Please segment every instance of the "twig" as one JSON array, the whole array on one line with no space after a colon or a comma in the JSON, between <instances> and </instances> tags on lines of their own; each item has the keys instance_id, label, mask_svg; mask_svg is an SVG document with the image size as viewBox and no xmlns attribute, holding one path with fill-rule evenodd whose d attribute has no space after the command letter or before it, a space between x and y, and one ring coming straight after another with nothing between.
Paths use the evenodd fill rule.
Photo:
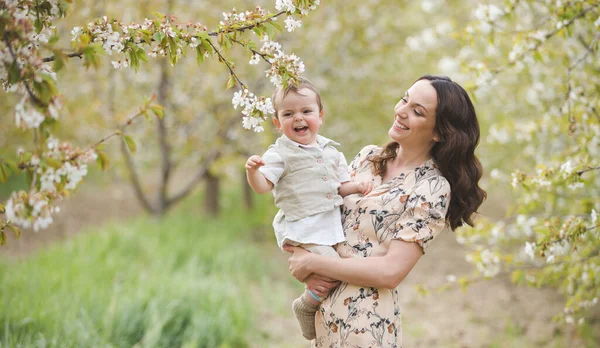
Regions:
<instances>
[{"instance_id":1,"label":"twig","mask_svg":"<svg viewBox=\"0 0 600 348\"><path fill-rule=\"evenodd\" d=\"M578 58L578 59L567 69L572 70L584 60L589 54L590 53L594 51L594 47L596 43L600 38L600 30L596 35L591 43L587 48L583 55Z\"/></svg>"},{"instance_id":2,"label":"twig","mask_svg":"<svg viewBox=\"0 0 600 348\"><path fill-rule=\"evenodd\" d=\"M577 174L580 176L585 173L591 171L600 170L600 166L596 167L593 167L577 171Z\"/></svg>"},{"instance_id":3,"label":"twig","mask_svg":"<svg viewBox=\"0 0 600 348\"><path fill-rule=\"evenodd\" d=\"M8 37L8 31L4 31L4 36L3 38L7 46L16 66L20 77L22 72L18 65L18 60ZM34 103L40 106L44 107L48 106L40 100L33 92L31 88L25 79L22 80L27 92Z\"/></svg>"},{"instance_id":4,"label":"twig","mask_svg":"<svg viewBox=\"0 0 600 348\"><path fill-rule=\"evenodd\" d=\"M73 53L66 54L66 57L71 58L77 57L82 58L83 54L84 53L75 52ZM57 58L54 56L50 56L52 57L47 57L42 59L43 62L51 62L55 60Z\"/></svg>"},{"instance_id":5,"label":"twig","mask_svg":"<svg viewBox=\"0 0 600 348\"><path fill-rule=\"evenodd\" d=\"M280 12L266 19L255 23L256 24L249 25L232 30L222 30L215 32L211 32L207 34L210 36L216 36L221 33L228 33L237 31L238 32L242 32L249 29L252 29L264 23L272 21L274 17L275 18L281 15L287 13L284 11L280 11Z\"/></svg>"},{"instance_id":6,"label":"twig","mask_svg":"<svg viewBox=\"0 0 600 348\"><path fill-rule=\"evenodd\" d=\"M227 67L229 70L231 75L235 78L242 88L242 89L246 89L247 88L245 84L240 80L233 70L233 69L229 63L216 47L214 45L211 40L206 40L209 44L217 54L219 57Z\"/></svg>"},{"instance_id":7,"label":"twig","mask_svg":"<svg viewBox=\"0 0 600 348\"><path fill-rule=\"evenodd\" d=\"M66 161L71 161L75 159L83 153L95 148L106 141L114 136L122 134L122 130L131 124L137 118L142 115L147 111L148 104L141 108L139 112L128 119L122 126L118 127L118 130L104 137L100 140L87 148L85 151L75 154L70 158Z\"/></svg>"},{"instance_id":8,"label":"twig","mask_svg":"<svg viewBox=\"0 0 600 348\"><path fill-rule=\"evenodd\" d=\"M239 41L235 39L230 39L234 42L237 43L242 46L248 49L254 54L255 54L259 56L266 62L271 65L273 64L266 58L268 55L247 47L247 45L243 42Z\"/></svg>"}]
</instances>

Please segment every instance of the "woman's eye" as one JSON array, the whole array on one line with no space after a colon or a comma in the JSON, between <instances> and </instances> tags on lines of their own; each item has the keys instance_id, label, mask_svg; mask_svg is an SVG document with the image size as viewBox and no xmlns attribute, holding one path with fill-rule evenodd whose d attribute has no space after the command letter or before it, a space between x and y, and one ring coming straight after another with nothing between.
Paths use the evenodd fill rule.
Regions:
<instances>
[{"instance_id":1,"label":"woman's eye","mask_svg":"<svg viewBox=\"0 0 600 348\"><path fill-rule=\"evenodd\" d=\"M407 103L407 101L406 97L404 97L400 100L404 103Z\"/></svg>"},{"instance_id":2,"label":"woman's eye","mask_svg":"<svg viewBox=\"0 0 600 348\"><path fill-rule=\"evenodd\" d=\"M415 109L414 111L417 116L422 116L422 114L418 111Z\"/></svg>"}]
</instances>

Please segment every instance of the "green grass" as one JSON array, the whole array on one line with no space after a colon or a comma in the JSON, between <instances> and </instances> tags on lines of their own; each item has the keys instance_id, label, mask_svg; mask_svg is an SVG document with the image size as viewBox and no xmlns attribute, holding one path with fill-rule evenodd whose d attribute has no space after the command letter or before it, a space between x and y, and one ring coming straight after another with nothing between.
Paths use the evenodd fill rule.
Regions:
<instances>
[{"instance_id":1,"label":"green grass","mask_svg":"<svg viewBox=\"0 0 600 348\"><path fill-rule=\"evenodd\" d=\"M161 221L146 217L123 223L113 223L93 229L61 244L54 245L21 261L5 260L0 262L0 347L244 347L255 328L253 321L255 311L248 289L251 283L259 284L271 267L262 253L260 245L252 241L252 236L260 231L271 233L269 202L254 213L246 213L239 209L227 208L221 219L209 219L193 213L189 205Z\"/></svg>"}]
</instances>

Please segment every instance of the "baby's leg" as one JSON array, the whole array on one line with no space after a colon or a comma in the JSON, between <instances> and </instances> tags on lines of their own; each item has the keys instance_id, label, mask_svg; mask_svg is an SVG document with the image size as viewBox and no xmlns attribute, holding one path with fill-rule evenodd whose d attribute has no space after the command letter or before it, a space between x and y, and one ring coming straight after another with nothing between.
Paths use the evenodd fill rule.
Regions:
<instances>
[{"instance_id":1,"label":"baby's leg","mask_svg":"<svg viewBox=\"0 0 600 348\"><path fill-rule=\"evenodd\" d=\"M323 300L306 288L306 290L302 295L293 302L292 308L299 323L302 334L308 341L316 338L315 320L315 316L320 304ZM340 257L333 247L313 244L300 245L312 253L334 257Z\"/></svg>"}]
</instances>

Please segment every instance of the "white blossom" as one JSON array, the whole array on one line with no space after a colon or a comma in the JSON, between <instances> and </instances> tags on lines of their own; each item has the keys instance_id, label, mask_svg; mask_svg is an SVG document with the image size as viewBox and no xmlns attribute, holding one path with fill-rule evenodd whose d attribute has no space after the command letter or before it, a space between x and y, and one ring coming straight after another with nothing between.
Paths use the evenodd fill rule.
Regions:
<instances>
[{"instance_id":1,"label":"white blossom","mask_svg":"<svg viewBox=\"0 0 600 348\"><path fill-rule=\"evenodd\" d=\"M276 0L276 4L275 6L278 11L294 12L296 9L295 5L293 4L293 0Z\"/></svg>"},{"instance_id":2,"label":"white blossom","mask_svg":"<svg viewBox=\"0 0 600 348\"><path fill-rule=\"evenodd\" d=\"M256 54L253 54L253 55L249 62L250 65L257 65L260 61L260 56Z\"/></svg>"},{"instance_id":3,"label":"white blossom","mask_svg":"<svg viewBox=\"0 0 600 348\"><path fill-rule=\"evenodd\" d=\"M535 255L534 256L535 243L526 242L525 244L524 251L526 255L530 257L531 260L533 260Z\"/></svg>"},{"instance_id":4,"label":"white blossom","mask_svg":"<svg viewBox=\"0 0 600 348\"><path fill-rule=\"evenodd\" d=\"M288 32L292 32L297 28L298 28L302 26L302 22L299 20L295 20L295 19L291 17L287 17L285 21L285 26Z\"/></svg>"}]
</instances>

